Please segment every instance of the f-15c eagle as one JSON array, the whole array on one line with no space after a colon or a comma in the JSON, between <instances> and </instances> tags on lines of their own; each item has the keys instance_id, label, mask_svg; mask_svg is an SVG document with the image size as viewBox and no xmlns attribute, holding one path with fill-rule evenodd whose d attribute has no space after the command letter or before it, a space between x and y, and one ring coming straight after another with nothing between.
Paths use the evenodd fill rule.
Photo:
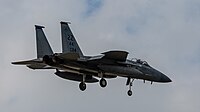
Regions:
<instances>
[{"instance_id":1,"label":"f-15c eagle","mask_svg":"<svg viewBox=\"0 0 200 112\"><path fill-rule=\"evenodd\" d=\"M62 46L62 53L53 53L49 43L43 31L44 26L35 25L36 35L37 54L37 58L35 59L24 61L12 62L12 64L21 65L25 65L32 69L56 69L55 74L60 77L66 79L80 82L79 87L83 92L86 88L86 83L92 83L99 82L101 87L106 87L107 83L106 79L109 78L123 77L127 79L126 85L130 87L127 93L130 97L133 94L131 89L134 79L139 79L151 81L151 83L156 82L164 83L171 82L171 79L159 71L155 69L151 66L145 61L141 61L140 59L130 60L127 59L128 52L124 51L117 51L119 50L104 52L99 55L95 56L85 56L82 52L69 26L69 22L61 22ZM100 77L100 81L98 80Z\"/></svg>"}]
</instances>

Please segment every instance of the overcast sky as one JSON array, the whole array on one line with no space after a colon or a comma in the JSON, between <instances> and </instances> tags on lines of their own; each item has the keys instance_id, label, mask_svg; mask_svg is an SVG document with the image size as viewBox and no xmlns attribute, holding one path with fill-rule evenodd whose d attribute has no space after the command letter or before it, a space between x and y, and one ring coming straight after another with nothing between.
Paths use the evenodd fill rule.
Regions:
<instances>
[{"instance_id":1,"label":"overcast sky","mask_svg":"<svg viewBox=\"0 0 200 112\"><path fill-rule=\"evenodd\" d=\"M0 49L1 53L0 58L0 112L95 112L109 111L114 112L130 111L167 112L199 112L200 108L200 14L200 0L104 0L15 0L0 0ZM126 93L128 89L125 85L127 79L121 78L108 80L108 84L106 88L100 88L99 83L93 84L88 84L85 92L79 90L78 83L62 79L54 75L55 70L31 70L23 66L16 66L9 64L13 61L31 59L36 57L35 33L34 24L45 26L45 33L55 53L60 52L61 48L60 21L69 21L72 23L70 26L82 50L85 55L96 55L109 50L125 50L129 52L129 58L137 57L145 60L152 66L161 71L171 78L174 82L167 84L163 84L155 83L152 85L148 82L144 84L142 80L135 80L133 90L133 96L129 97Z\"/></svg>"}]
</instances>

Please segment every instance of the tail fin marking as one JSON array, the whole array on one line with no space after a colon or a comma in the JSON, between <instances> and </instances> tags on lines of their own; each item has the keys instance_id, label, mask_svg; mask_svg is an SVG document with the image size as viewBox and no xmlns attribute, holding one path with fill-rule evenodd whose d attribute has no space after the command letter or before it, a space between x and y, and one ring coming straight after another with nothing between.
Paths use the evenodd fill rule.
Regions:
<instances>
[{"instance_id":1,"label":"tail fin marking","mask_svg":"<svg viewBox=\"0 0 200 112\"><path fill-rule=\"evenodd\" d=\"M68 26L69 22L59 22L61 23L61 27L62 41L62 52L65 53L77 53L80 55L78 56L83 56L83 54L73 34L71 30L70 29L69 24Z\"/></svg>"}]
</instances>

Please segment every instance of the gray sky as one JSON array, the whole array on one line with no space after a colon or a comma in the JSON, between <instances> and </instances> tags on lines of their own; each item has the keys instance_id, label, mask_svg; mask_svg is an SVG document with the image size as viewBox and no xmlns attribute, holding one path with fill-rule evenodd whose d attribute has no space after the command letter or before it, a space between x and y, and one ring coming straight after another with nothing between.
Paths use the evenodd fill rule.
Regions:
<instances>
[{"instance_id":1,"label":"gray sky","mask_svg":"<svg viewBox=\"0 0 200 112\"><path fill-rule=\"evenodd\" d=\"M122 0L93 0L23 0L0 0L0 49L1 53L0 58L0 112L64 112L68 111L73 112L81 111L96 112L109 111L116 112L129 111L168 112L199 112L200 108L200 42L200 0ZM62 79L54 75L54 70L31 70L22 66L15 66L10 64L11 61L31 59L36 57L35 35L34 26L35 24L47 26L44 30L51 45L56 53L61 51L60 26L60 21L69 21L73 23L70 26L77 39L85 55L95 55L105 51L118 49L129 51L129 58L135 57L143 59L147 61L154 67L166 74L174 81L168 84L163 84L155 83L152 85L148 82L144 84L142 80L136 80L134 83L134 96L128 97L126 93L128 89L125 85L126 79L120 78L108 80L108 86L105 88L101 88L98 83L94 84L88 84L86 91L81 92L78 87L78 83Z\"/></svg>"}]
</instances>

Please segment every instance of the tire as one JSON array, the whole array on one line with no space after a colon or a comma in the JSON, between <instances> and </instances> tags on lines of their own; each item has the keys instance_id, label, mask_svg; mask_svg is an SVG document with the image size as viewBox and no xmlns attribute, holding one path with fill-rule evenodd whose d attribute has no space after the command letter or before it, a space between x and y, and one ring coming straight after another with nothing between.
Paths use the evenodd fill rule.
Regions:
<instances>
[{"instance_id":1,"label":"tire","mask_svg":"<svg viewBox=\"0 0 200 112\"><path fill-rule=\"evenodd\" d=\"M132 91L130 90L129 89L127 93L130 97L132 95Z\"/></svg>"},{"instance_id":2,"label":"tire","mask_svg":"<svg viewBox=\"0 0 200 112\"><path fill-rule=\"evenodd\" d=\"M82 81L79 85L80 90L83 91L86 89L86 84L83 82Z\"/></svg>"},{"instance_id":3,"label":"tire","mask_svg":"<svg viewBox=\"0 0 200 112\"><path fill-rule=\"evenodd\" d=\"M102 87L106 87L107 83L107 82L103 77L100 81L100 86Z\"/></svg>"}]
</instances>

